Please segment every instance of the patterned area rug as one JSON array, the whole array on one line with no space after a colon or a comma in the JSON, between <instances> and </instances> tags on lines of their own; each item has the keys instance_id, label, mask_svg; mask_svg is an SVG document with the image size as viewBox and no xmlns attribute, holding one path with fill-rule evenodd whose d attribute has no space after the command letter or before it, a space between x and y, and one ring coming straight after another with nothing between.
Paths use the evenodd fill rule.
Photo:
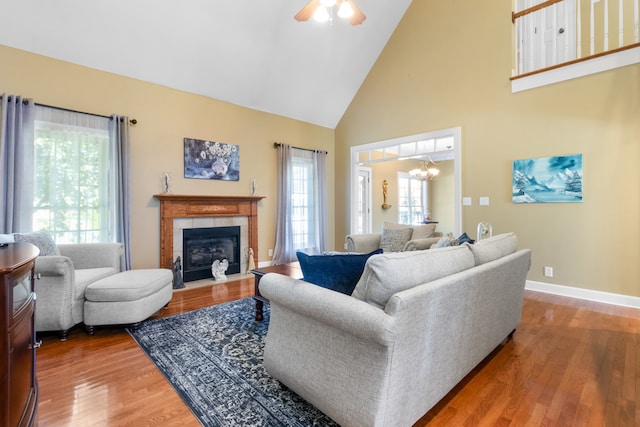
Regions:
<instances>
[{"instance_id":1,"label":"patterned area rug","mask_svg":"<svg viewBox=\"0 0 640 427\"><path fill-rule=\"evenodd\" d=\"M209 307L170 317L155 319L143 323L138 330L129 332L176 390L203 426L338 426L332 420L267 374L262 363L263 348L269 320L269 305L265 304L263 322L254 321L255 305L252 297L236 301Z\"/></svg>"}]
</instances>

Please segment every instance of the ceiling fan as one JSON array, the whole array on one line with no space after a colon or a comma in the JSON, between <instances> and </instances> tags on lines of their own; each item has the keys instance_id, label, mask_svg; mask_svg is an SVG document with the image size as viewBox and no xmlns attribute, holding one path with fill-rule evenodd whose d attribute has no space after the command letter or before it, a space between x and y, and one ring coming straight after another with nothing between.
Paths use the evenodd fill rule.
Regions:
<instances>
[{"instance_id":1,"label":"ceiling fan","mask_svg":"<svg viewBox=\"0 0 640 427\"><path fill-rule=\"evenodd\" d=\"M294 17L297 21L306 21L313 17L317 20L323 22L332 19L333 8L334 4L338 9L338 16L342 18L348 19L351 25L360 25L365 21L366 17L362 11L357 7L353 0L311 0L306 6L297 13Z\"/></svg>"}]
</instances>

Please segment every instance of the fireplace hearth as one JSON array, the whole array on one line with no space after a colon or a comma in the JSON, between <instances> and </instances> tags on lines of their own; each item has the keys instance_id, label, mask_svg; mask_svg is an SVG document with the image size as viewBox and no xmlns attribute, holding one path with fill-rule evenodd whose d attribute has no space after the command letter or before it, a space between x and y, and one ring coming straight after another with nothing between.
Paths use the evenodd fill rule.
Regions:
<instances>
[{"instance_id":1,"label":"fireplace hearth","mask_svg":"<svg viewBox=\"0 0 640 427\"><path fill-rule=\"evenodd\" d=\"M211 266L214 261L226 259L229 264L226 274L235 274L240 273L240 226L230 226L226 227L214 227L183 229L183 276L185 282L212 278Z\"/></svg>"}]
</instances>

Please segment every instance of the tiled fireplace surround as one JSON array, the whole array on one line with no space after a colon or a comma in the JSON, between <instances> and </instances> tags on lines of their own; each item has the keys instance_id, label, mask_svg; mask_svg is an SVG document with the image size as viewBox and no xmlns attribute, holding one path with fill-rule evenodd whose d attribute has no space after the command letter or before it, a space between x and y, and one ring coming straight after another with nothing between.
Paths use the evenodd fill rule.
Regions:
<instances>
[{"instance_id":1,"label":"tiled fireplace surround","mask_svg":"<svg viewBox=\"0 0 640 427\"><path fill-rule=\"evenodd\" d=\"M190 228L220 227L225 226L240 226L241 233L240 240L241 246L240 250L241 274L246 271L248 248L253 248L255 265L258 265L257 203L264 197L178 195L170 194L160 194L153 196L160 201L160 267L173 269L173 263L179 255L184 260L183 253L182 230Z\"/></svg>"}]
</instances>

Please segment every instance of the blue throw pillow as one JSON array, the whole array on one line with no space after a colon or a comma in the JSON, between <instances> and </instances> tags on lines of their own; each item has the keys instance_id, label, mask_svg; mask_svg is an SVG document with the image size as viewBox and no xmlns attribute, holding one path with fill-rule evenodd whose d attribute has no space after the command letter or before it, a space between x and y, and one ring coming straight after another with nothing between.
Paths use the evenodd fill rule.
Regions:
<instances>
[{"instance_id":1,"label":"blue throw pillow","mask_svg":"<svg viewBox=\"0 0 640 427\"><path fill-rule=\"evenodd\" d=\"M341 254L319 255L309 255L302 252L296 253L303 275L305 281L326 288L349 295L352 293L364 270L365 265L368 258L373 255L383 253L382 249L378 249L368 254Z\"/></svg>"},{"instance_id":2,"label":"blue throw pillow","mask_svg":"<svg viewBox=\"0 0 640 427\"><path fill-rule=\"evenodd\" d=\"M472 244L476 241L472 239L466 234L468 233L464 232L463 234L458 237L458 240L459 244L462 244L466 242Z\"/></svg>"}]
</instances>

